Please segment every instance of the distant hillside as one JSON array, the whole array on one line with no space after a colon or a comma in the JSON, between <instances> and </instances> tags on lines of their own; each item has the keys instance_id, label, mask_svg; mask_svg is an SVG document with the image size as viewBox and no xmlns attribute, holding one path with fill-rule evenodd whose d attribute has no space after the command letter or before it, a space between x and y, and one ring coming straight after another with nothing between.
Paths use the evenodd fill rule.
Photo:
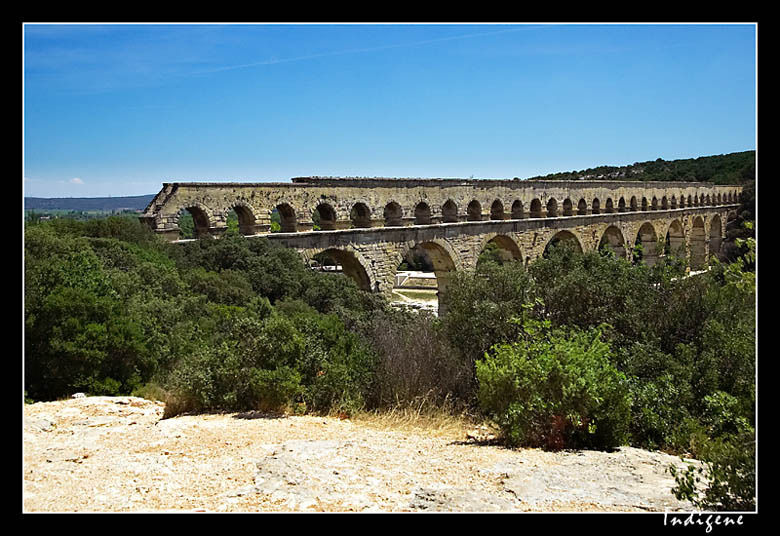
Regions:
<instances>
[{"instance_id":1,"label":"distant hillside","mask_svg":"<svg viewBox=\"0 0 780 536\"><path fill-rule=\"evenodd\" d=\"M144 210L152 200L155 194L148 195L119 197L73 198L48 198L24 197L24 208L27 210L63 210L86 211L109 211L132 210Z\"/></svg>"},{"instance_id":2,"label":"distant hillside","mask_svg":"<svg viewBox=\"0 0 780 536\"><path fill-rule=\"evenodd\" d=\"M559 180L612 180L657 181L688 181L711 182L715 184L742 184L755 179L755 150L728 154L667 161L660 159L623 166L601 166L579 171L562 172L541 176L533 177L530 179Z\"/></svg>"}]
</instances>

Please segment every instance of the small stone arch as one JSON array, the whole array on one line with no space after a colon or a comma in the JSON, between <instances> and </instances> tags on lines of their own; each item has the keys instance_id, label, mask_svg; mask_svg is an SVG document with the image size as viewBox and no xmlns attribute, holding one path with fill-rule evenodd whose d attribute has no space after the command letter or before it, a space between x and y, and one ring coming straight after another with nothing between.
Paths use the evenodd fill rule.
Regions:
<instances>
[{"instance_id":1,"label":"small stone arch","mask_svg":"<svg viewBox=\"0 0 780 536\"><path fill-rule=\"evenodd\" d=\"M467 207L467 221L482 221L482 211L481 204L476 200L472 200Z\"/></svg>"},{"instance_id":2,"label":"small stone arch","mask_svg":"<svg viewBox=\"0 0 780 536\"><path fill-rule=\"evenodd\" d=\"M605 213L614 213L614 207L612 198L607 198L606 202L605 203Z\"/></svg>"},{"instance_id":3,"label":"small stone arch","mask_svg":"<svg viewBox=\"0 0 780 536\"><path fill-rule=\"evenodd\" d=\"M384 225L388 227L401 226L403 225L403 210L400 204L395 201L390 201L385 206L383 211Z\"/></svg>"},{"instance_id":4,"label":"small stone arch","mask_svg":"<svg viewBox=\"0 0 780 536\"><path fill-rule=\"evenodd\" d=\"M644 197L642 198L641 209L643 211L647 211L649 206L648 201L646 197Z\"/></svg>"},{"instance_id":5,"label":"small stone arch","mask_svg":"<svg viewBox=\"0 0 780 536\"><path fill-rule=\"evenodd\" d=\"M238 219L238 230L241 235L250 236L256 234L257 226L257 219L254 208L251 204L244 200L237 200L224 211L226 224L228 215L232 211L235 213Z\"/></svg>"},{"instance_id":6,"label":"small stone arch","mask_svg":"<svg viewBox=\"0 0 780 536\"><path fill-rule=\"evenodd\" d=\"M280 232L287 233L297 232L297 218L295 209L288 203L282 202L275 207L272 211L276 211L280 221ZM271 217L273 219L272 214Z\"/></svg>"},{"instance_id":7,"label":"small stone arch","mask_svg":"<svg viewBox=\"0 0 780 536\"><path fill-rule=\"evenodd\" d=\"M638 211L638 204L636 196L632 196L630 200L630 210L633 212Z\"/></svg>"},{"instance_id":8,"label":"small stone arch","mask_svg":"<svg viewBox=\"0 0 780 536\"><path fill-rule=\"evenodd\" d=\"M503 204L500 200L496 199L491 205L490 212L490 220L504 220L505 218L504 208Z\"/></svg>"},{"instance_id":9,"label":"small stone arch","mask_svg":"<svg viewBox=\"0 0 780 536\"><path fill-rule=\"evenodd\" d=\"M669 208L669 202L667 197L665 196L663 196L661 200L661 209L664 210L668 210Z\"/></svg>"},{"instance_id":10,"label":"small stone arch","mask_svg":"<svg viewBox=\"0 0 780 536\"><path fill-rule=\"evenodd\" d=\"M524 219L524 210L522 201L518 200L515 200L512 205L511 209L511 213L512 219Z\"/></svg>"},{"instance_id":11,"label":"small stone arch","mask_svg":"<svg viewBox=\"0 0 780 536\"><path fill-rule=\"evenodd\" d=\"M541 201L537 197L531 201L530 206L530 218L543 218L542 205Z\"/></svg>"},{"instance_id":12,"label":"small stone arch","mask_svg":"<svg viewBox=\"0 0 780 536\"><path fill-rule=\"evenodd\" d=\"M587 203L584 198L579 200L578 205L577 211L577 215L587 215L588 212Z\"/></svg>"},{"instance_id":13,"label":"small stone arch","mask_svg":"<svg viewBox=\"0 0 780 536\"><path fill-rule=\"evenodd\" d=\"M168 217L175 226L175 228L181 232L180 220L183 212L187 212L192 218L194 226L194 238L203 238L209 236L209 230L213 225L212 223L215 219L211 210L203 204L197 202L188 204L177 209L173 217Z\"/></svg>"},{"instance_id":14,"label":"small stone arch","mask_svg":"<svg viewBox=\"0 0 780 536\"><path fill-rule=\"evenodd\" d=\"M600 214L600 201L597 197L592 200L591 207L592 207L591 212L593 214Z\"/></svg>"},{"instance_id":15,"label":"small stone arch","mask_svg":"<svg viewBox=\"0 0 780 536\"><path fill-rule=\"evenodd\" d=\"M573 206L572 202L570 198L566 198L563 202L563 213L562 211L563 216L572 216L573 214Z\"/></svg>"},{"instance_id":16,"label":"small stone arch","mask_svg":"<svg viewBox=\"0 0 780 536\"><path fill-rule=\"evenodd\" d=\"M320 200L317 204L312 212L312 219L319 227L323 231L336 229L337 215L336 211L330 203Z\"/></svg>"},{"instance_id":17,"label":"small stone arch","mask_svg":"<svg viewBox=\"0 0 780 536\"><path fill-rule=\"evenodd\" d=\"M456 203L452 199L448 199L442 207L442 223L453 223L459 221L458 210Z\"/></svg>"},{"instance_id":18,"label":"small stone arch","mask_svg":"<svg viewBox=\"0 0 780 536\"><path fill-rule=\"evenodd\" d=\"M371 211L367 204L362 202L356 202L353 206L350 212L350 219L354 228L367 228L371 227Z\"/></svg>"},{"instance_id":19,"label":"small stone arch","mask_svg":"<svg viewBox=\"0 0 780 536\"><path fill-rule=\"evenodd\" d=\"M677 207L677 199L675 195L672 195L670 202L670 205L671 209L676 209Z\"/></svg>"},{"instance_id":20,"label":"small stone arch","mask_svg":"<svg viewBox=\"0 0 780 536\"><path fill-rule=\"evenodd\" d=\"M547 217L557 217L558 205L556 198L550 198L547 203L546 207L547 211Z\"/></svg>"},{"instance_id":21,"label":"small stone arch","mask_svg":"<svg viewBox=\"0 0 780 536\"><path fill-rule=\"evenodd\" d=\"M684 194L681 194L679 200L679 208L685 208L686 204L686 202Z\"/></svg>"},{"instance_id":22,"label":"small stone arch","mask_svg":"<svg viewBox=\"0 0 780 536\"><path fill-rule=\"evenodd\" d=\"M621 196L618 202L618 212L622 213L627 211L626 210L626 205L625 198Z\"/></svg>"},{"instance_id":23,"label":"small stone arch","mask_svg":"<svg viewBox=\"0 0 780 536\"><path fill-rule=\"evenodd\" d=\"M428 225L432 223L432 215L430 206L424 201L420 201L415 207L414 214L414 225Z\"/></svg>"}]
</instances>

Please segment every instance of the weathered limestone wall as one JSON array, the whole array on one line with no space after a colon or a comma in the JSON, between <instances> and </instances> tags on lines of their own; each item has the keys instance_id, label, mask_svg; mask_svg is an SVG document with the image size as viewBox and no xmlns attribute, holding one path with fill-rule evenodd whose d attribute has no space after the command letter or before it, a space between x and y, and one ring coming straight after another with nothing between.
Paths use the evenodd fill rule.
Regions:
<instances>
[{"instance_id":1,"label":"weathered limestone wall","mask_svg":"<svg viewBox=\"0 0 780 536\"><path fill-rule=\"evenodd\" d=\"M192 213L200 236L208 234L218 235L225 230L228 213L233 209L238 215L242 234L249 235L266 232L270 229L271 213L277 209L282 216L283 232L312 230L314 211L318 212L321 228L329 230L357 227L401 226L455 222L518 219L541 217L648 211L700 206L716 206L736 203L741 191L740 186L716 186L704 183L665 182L661 183L615 181L499 181L443 179L348 179L298 178L289 183L166 183L141 218L157 231L177 239L179 211L186 209Z\"/></svg>"}]
</instances>

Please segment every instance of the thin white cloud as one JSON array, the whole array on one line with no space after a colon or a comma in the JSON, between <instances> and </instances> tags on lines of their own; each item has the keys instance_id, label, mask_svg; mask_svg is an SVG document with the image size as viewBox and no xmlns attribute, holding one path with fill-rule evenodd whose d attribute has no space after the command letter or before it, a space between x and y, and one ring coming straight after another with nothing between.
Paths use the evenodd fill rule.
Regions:
<instances>
[{"instance_id":1,"label":"thin white cloud","mask_svg":"<svg viewBox=\"0 0 780 536\"><path fill-rule=\"evenodd\" d=\"M83 180L77 177L75 177L67 181L71 184L77 184L81 185L84 184Z\"/></svg>"},{"instance_id":2,"label":"thin white cloud","mask_svg":"<svg viewBox=\"0 0 780 536\"><path fill-rule=\"evenodd\" d=\"M538 24L531 26L517 26L504 29L473 33L409 42L384 45L362 48L348 49L294 57L272 59L235 65L226 66L200 71L192 74L206 74L252 67L293 62L352 54L371 52L393 49L414 47L450 41L502 34L512 32L525 31L531 29L536 29L540 27Z\"/></svg>"}]
</instances>

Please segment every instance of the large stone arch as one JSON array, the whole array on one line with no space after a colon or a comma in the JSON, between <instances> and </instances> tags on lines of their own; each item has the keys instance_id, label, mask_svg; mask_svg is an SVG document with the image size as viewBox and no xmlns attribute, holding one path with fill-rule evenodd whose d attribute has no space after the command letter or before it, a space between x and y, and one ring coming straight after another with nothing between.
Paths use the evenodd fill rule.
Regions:
<instances>
[{"instance_id":1,"label":"large stone arch","mask_svg":"<svg viewBox=\"0 0 780 536\"><path fill-rule=\"evenodd\" d=\"M708 244L710 256L714 256L719 257L721 247L723 239L723 235L722 222L720 216L716 214L710 219L710 230L708 234L709 242Z\"/></svg>"},{"instance_id":2,"label":"large stone arch","mask_svg":"<svg viewBox=\"0 0 780 536\"><path fill-rule=\"evenodd\" d=\"M437 285L438 313L441 317L446 311L446 291L448 284L455 272L465 268L461 257L453 247L446 240L440 239L432 239L434 240L412 241L405 243L396 256L394 265L398 266L403 259L415 248L420 248L425 252L431 262L436 279Z\"/></svg>"},{"instance_id":3,"label":"large stone arch","mask_svg":"<svg viewBox=\"0 0 780 536\"><path fill-rule=\"evenodd\" d=\"M361 253L352 247L348 246L343 248L338 247L314 249L309 251L307 255L307 261L320 254L325 254L337 262L342 268L343 274L351 278L357 285L362 290L374 292L382 292L388 290L382 288L382 285L377 278L372 267L371 263L367 261Z\"/></svg>"},{"instance_id":4,"label":"large stone arch","mask_svg":"<svg viewBox=\"0 0 780 536\"><path fill-rule=\"evenodd\" d=\"M559 230L546 241L542 256L545 257L549 254L550 249L564 243L572 245L582 253L585 249L581 238L571 230Z\"/></svg>"},{"instance_id":5,"label":"large stone arch","mask_svg":"<svg viewBox=\"0 0 780 536\"><path fill-rule=\"evenodd\" d=\"M612 252L616 257L626 259L628 251L626 245L626 241L620 228L615 225L611 225L607 227L603 233L598 246L599 251L607 250Z\"/></svg>"},{"instance_id":6,"label":"large stone arch","mask_svg":"<svg viewBox=\"0 0 780 536\"><path fill-rule=\"evenodd\" d=\"M479 259L480 256L491 243L496 245L499 251L500 256L505 263L507 261L518 260L522 261L523 257L519 246L515 239L505 234L493 233L482 236L480 241L478 250L474 258Z\"/></svg>"},{"instance_id":7,"label":"large stone arch","mask_svg":"<svg viewBox=\"0 0 780 536\"><path fill-rule=\"evenodd\" d=\"M675 219L670 223L665 236L665 254L680 259L687 259L688 256L685 239L685 232L681 220Z\"/></svg>"},{"instance_id":8,"label":"large stone arch","mask_svg":"<svg viewBox=\"0 0 780 536\"><path fill-rule=\"evenodd\" d=\"M690 237L690 264L692 270L702 270L706 265L707 260L706 255L706 232L704 219L700 216L696 216L692 221Z\"/></svg>"},{"instance_id":9,"label":"large stone arch","mask_svg":"<svg viewBox=\"0 0 780 536\"><path fill-rule=\"evenodd\" d=\"M659 257L658 242L658 234L655 228L651 222L644 222L639 228L634 242L635 248L633 258L635 262L640 262L649 266L655 265ZM640 246L638 249L636 246Z\"/></svg>"}]
</instances>

